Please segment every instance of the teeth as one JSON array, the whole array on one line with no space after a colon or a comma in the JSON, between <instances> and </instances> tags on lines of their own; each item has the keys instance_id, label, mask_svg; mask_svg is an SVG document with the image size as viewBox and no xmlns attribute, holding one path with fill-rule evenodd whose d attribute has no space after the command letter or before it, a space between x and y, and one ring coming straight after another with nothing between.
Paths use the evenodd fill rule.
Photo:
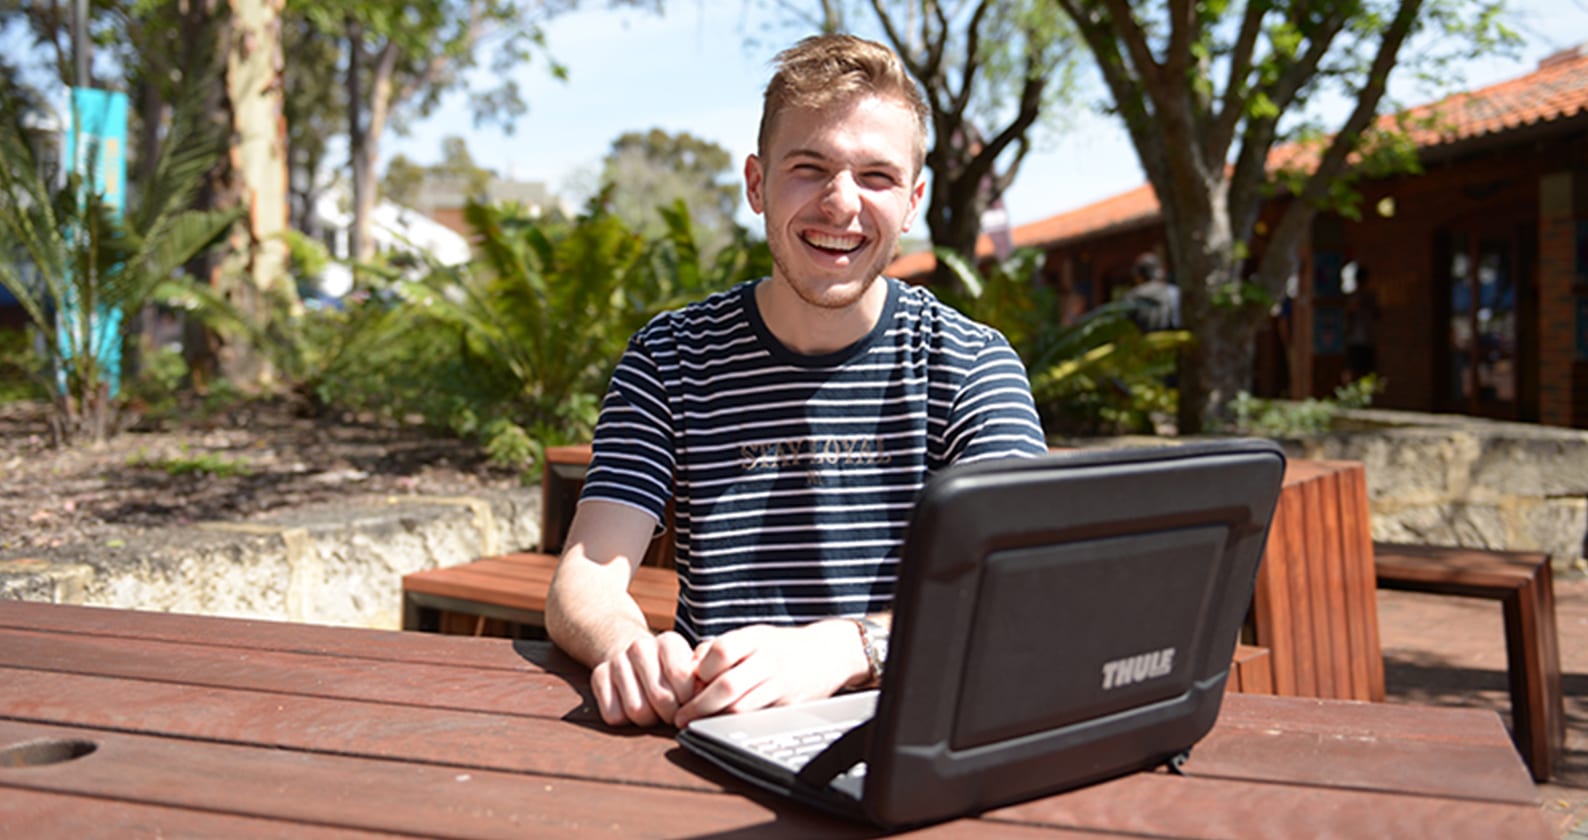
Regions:
<instances>
[{"instance_id":1,"label":"teeth","mask_svg":"<svg viewBox=\"0 0 1588 840\"><path fill-rule=\"evenodd\" d=\"M848 236L816 233L807 233L804 237L807 242L816 247L825 249L845 252L855 250L865 241L864 237L852 235Z\"/></svg>"}]
</instances>

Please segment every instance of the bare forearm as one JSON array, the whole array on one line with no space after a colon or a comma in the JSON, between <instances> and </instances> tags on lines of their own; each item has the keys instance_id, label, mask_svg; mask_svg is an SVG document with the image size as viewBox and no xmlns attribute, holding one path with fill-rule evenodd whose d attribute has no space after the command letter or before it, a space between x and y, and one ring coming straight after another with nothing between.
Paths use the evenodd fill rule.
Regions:
<instances>
[{"instance_id":1,"label":"bare forearm","mask_svg":"<svg viewBox=\"0 0 1588 840\"><path fill-rule=\"evenodd\" d=\"M548 636L560 649L590 668L625 649L637 638L651 633L641 610L620 584L615 590L612 581L602 579L601 571L567 566L566 562L556 576L549 591L546 614Z\"/></svg>"}]
</instances>

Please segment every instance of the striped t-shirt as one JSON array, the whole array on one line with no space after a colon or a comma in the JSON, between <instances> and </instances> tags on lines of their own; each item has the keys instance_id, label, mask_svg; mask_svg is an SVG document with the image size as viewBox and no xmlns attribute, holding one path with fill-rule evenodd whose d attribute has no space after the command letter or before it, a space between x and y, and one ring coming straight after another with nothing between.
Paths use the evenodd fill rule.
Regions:
<instances>
[{"instance_id":1,"label":"striped t-shirt","mask_svg":"<svg viewBox=\"0 0 1588 840\"><path fill-rule=\"evenodd\" d=\"M601 499L641 508L662 521L669 498L675 502L676 560L681 583L675 628L692 643L751 623L794 624L888 610L892 603L902 541L911 508L928 475L950 464L1047 452L1024 366L1002 335L939 302L927 291L889 279L887 304L873 332L845 350L814 357L791 352L771 335L755 306L754 280L656 318L633 337L616 370L603 404L581 499Z\"/></svg>"}]
</instances>

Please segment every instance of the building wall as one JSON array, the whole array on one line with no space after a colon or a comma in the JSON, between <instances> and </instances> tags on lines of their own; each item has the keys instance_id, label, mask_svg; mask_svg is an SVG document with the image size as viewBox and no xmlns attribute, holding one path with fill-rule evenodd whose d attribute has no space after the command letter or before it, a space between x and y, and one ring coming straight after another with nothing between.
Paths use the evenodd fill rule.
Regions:
<instances>
[{"instance_id":1,"label":"building wall","mask_svg":"<svg viewBox=\"0 0 1588 840\"><path fill-rule=\"evenodd\" d=\"M1375 333L1377 370L1386 385L1374 404L1383 408L1425 412L1471 413L1450 371L1450 305L1446 283L1453 234L1500 235L1514 243L1513 274L1521 279L1517 292L1515 408L1491 412L1497 418L1588 429L1588 270L1588 113L1554 123L1514 129L1424 156L1423 171L1362 185L1359 218L1321 217L1301 258L1298 293L1283 329L1278 316L1260 333L1253 392L1264 396L1329 397L1341 382L1347 356L1323 340L1330 310L1343 307L1348 296L1318 287L1324 252L1365 267L1380 310ZM1154 221L1070 239L1047 246L1046 281L1065 294L1058 316L1068 322L1086 309L1105 302L1128 281L1131 262L1146 249L1164 253L1162 224ZM1261 251L1264 226L1271 228L1284 208L1277 201L1264 208L1254 249Z\"/></svg>"},{"instance_id":2,"label":"building wall","mask_svg":"<svg viewBox=\"0 0 1588 840\"><path fill-rule=\"evenodd\" d=\"M1442 279L1450 256L1448 244L1453 231L1507 237L1518 248L1512 270L1520 278L1517 299L1517 412L1509 418L1565 426L1588 426L1588 390L1581 362L1574 361L1577 299L1585 290L1576 278L1577 227L1586 218L1572 165L1582 166L1584 138L1578 134L1491 150L1427 166L1424 173L1380 182L1363 190L1362 219L1344 222L1344 251L1369 269L1380 307L1376 357L1387 387L1377 404L1409 410L1465 412L1467 405L1447 377L1448 309ZM1313 395L1322 396L1332 390L1338 358L1315 356ZM1393 201L1393 215L1386 217L1376 210L1385 198Z\"/></svg>"},{"instance_id":3,"label":"building wall","mask_svg":"<svg viewBox=\"0 0 1588 840\"><path fill-rule=\"evenodd\" d=\"M1569 171L1546 175L1541 181L1539 205L1539 243L1540 311L1538 326L1540 337L1540 417L1543 422L1558 425L1571 425L1572 418L1588 415L1578 407L1577 393L1588 393L1575 361L1576 307L1575 283L1577 222L1574 211L1574 186L1583 176Z\"/></svg>"},{"instance_id":4,"label":"building wall","mask_svg":"<svg viewBox=\"0 0 1588 840\"><path fill-rule=\"evenodd\" d=\"M1118 231L1093 238L1048 247L1044 272L1044 279L1061 293L1061 319L1067 324L1086 311L1117 298L1129 287L1132 267L1137 257L1144 252L1155 250L1162 256L1163 250L1161 227L1154 225Z\"/></svg>"}]
</instances>

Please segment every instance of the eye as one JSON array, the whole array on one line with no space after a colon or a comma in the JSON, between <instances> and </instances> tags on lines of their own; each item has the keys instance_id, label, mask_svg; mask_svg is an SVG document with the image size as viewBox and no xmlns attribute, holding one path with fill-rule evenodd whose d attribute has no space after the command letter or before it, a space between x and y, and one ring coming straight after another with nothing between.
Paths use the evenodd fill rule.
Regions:
<instances>
[{"instance_id":1,"label":"eye","mask_svg":"<svg viewBox=\"0 0 1588 840\"><path fill-rule=\"evenodd\" d=\"M896 185L898 181L891 172L883 171L869 171L862 173L861 178L866 185L875 188L890 188Z\"/></svg>"}]
</instances>

